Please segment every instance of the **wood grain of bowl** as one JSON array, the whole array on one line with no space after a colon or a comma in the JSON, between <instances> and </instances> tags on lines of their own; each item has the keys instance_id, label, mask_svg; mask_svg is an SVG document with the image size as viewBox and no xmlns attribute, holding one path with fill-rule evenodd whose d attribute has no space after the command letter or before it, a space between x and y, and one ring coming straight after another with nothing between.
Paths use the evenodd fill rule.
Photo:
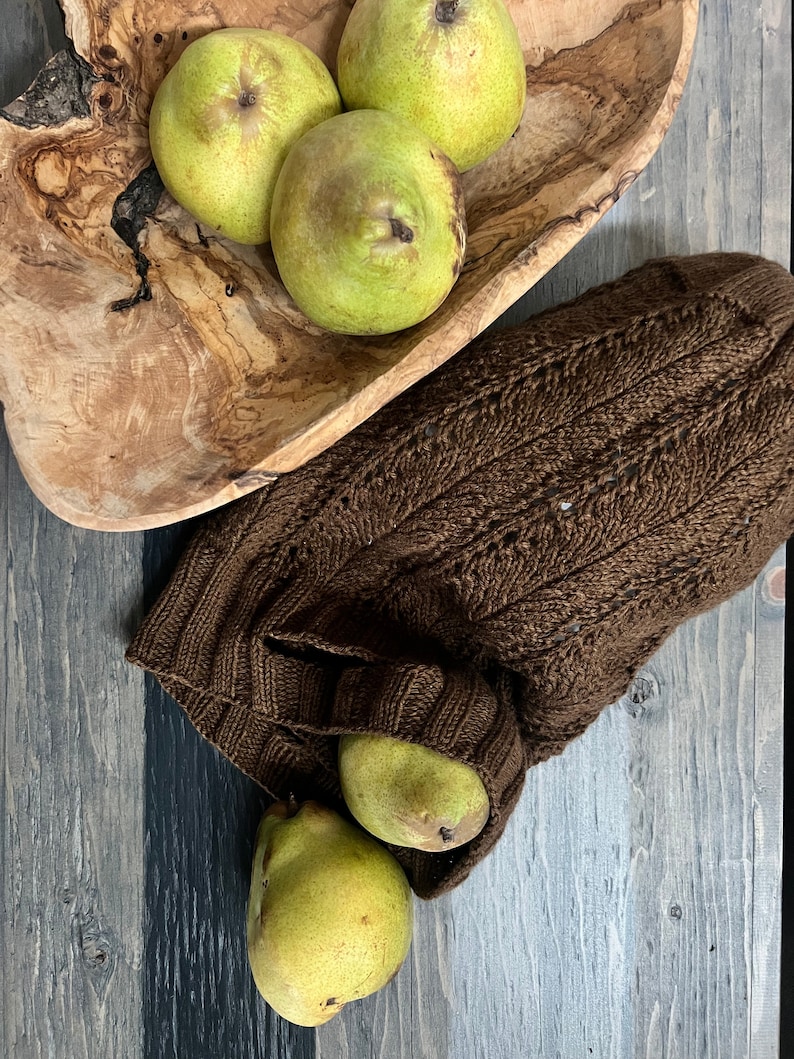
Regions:
<instances>
[{"instance_id":1,"label":"wood grain of bowl","mask_svg":"<svg viewBox=\"0 0 794 1059\"><path fill-rule=\"evenodd\" d=\"M269 247L241 247L201 227L157 186L148 147L147 117L154 91L190 40L222 25L259 25L285 32L308 44L334 70L334 56L351 0L228 0L224 4L189 0L62 0L75 55L57 55L27 93L3 109L0 119L0 394L11 445L31 488L54 513L75 525L104 530L142 529L174 522L230 502L307 461L462 348L537 282L627 190L662 141L681 96L697 27L697 0L565 0L508 0L524 47L529 95L517 135L490 159L464 175L469 239L465 266L447 301L423 324L384 338L337 336L310 324L282 290Z\"/></svg>"}]
</instances>

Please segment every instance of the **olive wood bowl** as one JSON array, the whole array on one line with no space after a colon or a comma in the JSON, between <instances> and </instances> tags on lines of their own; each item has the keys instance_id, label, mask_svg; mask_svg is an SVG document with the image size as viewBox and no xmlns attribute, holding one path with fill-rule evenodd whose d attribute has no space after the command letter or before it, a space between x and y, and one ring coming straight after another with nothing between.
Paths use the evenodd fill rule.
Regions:
<instances>
[{"instance_id":1,"label":"olive wood bowl","mask_svg":"<svg viewBox=\"0 0 794 1059\"><path fill-rule=\"evenodd\" d=\"M258 25L291 34L315 50L334 72L336 48L351 5L344 0L62 0L73 51L55 56L27 92L0 112L0 393L10 442L27 481L44 504L69 523L104 530L142 529L172 523L232 501L306 462L463 347L538 281L626 191L662 141L681 96L697 27L697 0L507 0L524 46L528 98L519 130L498 153L463 176L469 235L465 266L447 301L422 324L388 337L364 338L334 335L308 322L281 286L269 246L243 247L201 227L161 189L148 147L147 118L154 91L190 40L222 25Z\"/></svg>"}]
</instances>

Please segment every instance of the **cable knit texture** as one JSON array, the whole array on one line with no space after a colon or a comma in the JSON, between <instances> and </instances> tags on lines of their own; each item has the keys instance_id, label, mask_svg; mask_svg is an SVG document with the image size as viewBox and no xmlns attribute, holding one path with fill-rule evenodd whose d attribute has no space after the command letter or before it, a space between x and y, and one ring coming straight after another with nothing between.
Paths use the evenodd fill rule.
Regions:
<instances>
[{"instance_id":1,"label":"cable knit texture","mask_svg":"<svg viewBox=\"0 0 794 1059\"><path fill-rule=\"evenodd\" d=\"M514 328L486 334L313 462L211 516L201 526L127 652L129 660L153 672L205 737L274 796L316 797L343 809L335 757L338 733L375 731L422 743L475 767L489 792L492 814L482 834L468 845L443 854L394 849L419 896L432 897L460 883L498 840L520 794L526 770L560 751L626 690L636 671L680 623L745 587L794 528L794 280L781 266L742 253L660 259Z\"/></svg>"}]
</instances>

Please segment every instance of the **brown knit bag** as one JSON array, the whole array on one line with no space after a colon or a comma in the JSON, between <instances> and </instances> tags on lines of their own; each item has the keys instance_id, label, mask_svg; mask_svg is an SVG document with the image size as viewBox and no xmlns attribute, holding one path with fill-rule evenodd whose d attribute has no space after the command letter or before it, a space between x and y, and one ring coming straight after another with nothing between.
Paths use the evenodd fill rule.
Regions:
<instances>
[{"instance_id":1,"label":"brown knit bag","mask_svg":"<svg viewBox=\"0 0 794 1059\"><path fill-rule=\"evenodd\" d=\"M527 768L559 752L625 691L633 675L677 625L749 584L774 550L794 530L794 280L781 266L743 254L716 254L657 261L517 327L485 335L313 462L205 520L128 651L128 659L154 673L202 734L274 796L316 797L343 809L336 765L336 736L343 731L376 731L423 743L475 767L489 792L492 816L479 838L445 854L395 850L419 896L432 897L460 883L497 841L518 798Z\"/></svg>"}]
</instances>

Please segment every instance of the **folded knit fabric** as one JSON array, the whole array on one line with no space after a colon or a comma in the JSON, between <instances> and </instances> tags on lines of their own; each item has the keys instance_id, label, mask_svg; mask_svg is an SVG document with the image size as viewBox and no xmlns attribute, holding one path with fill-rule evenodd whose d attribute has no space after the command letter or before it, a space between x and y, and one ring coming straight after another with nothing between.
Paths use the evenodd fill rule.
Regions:
<instances>
[{"instance_id":1,"label":"folded knit fabric","mask_svg":"<svg viewBox=\"0 0 794 1059\"><path fill-rule=\"evenodd\" d=\"M636 671L680 623L745 587L794 528L794 280L781 266L740 253L658 260L512 329L487 334L311 463L206 519L129 648L128 659L154 673L202 734L274 796L316 797L343 809L336 765L337 733L374 731L425 744L475 767L489 792L492 815L478 839L444 854L394 849L418 895L430 898L460 883L494 845L516 803L528 768L558 753L626 690Z\"/></svg>"}]
</instances>

